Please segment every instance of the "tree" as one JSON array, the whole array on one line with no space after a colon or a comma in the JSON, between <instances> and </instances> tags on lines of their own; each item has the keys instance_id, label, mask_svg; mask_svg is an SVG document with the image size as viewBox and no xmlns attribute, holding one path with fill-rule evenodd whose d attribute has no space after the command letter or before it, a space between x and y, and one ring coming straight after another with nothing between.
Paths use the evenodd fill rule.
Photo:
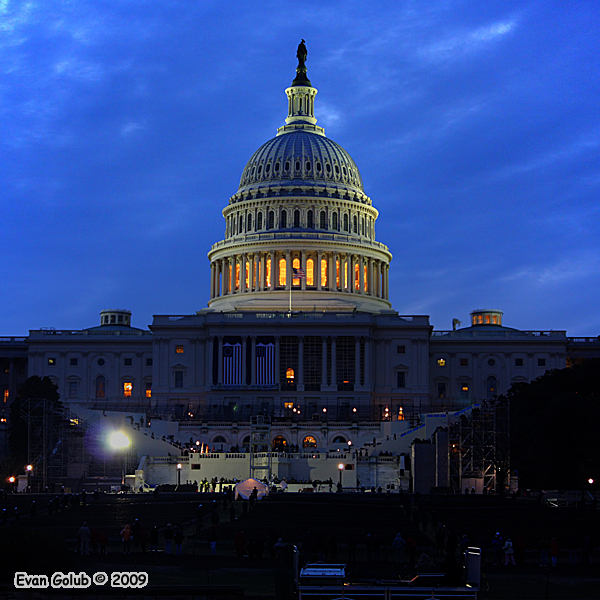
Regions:
<instances>
[{"instance_id":1,"label":"tree","mask_svg":"<svg viewBox=\"0 0 600 600\"><path fill-rule=\"evenodd\" d=\"M600 455L597 448L597 430L600 419L600 359L592 359L570 368L550 371L532 382L513 386L509 391L511 426L511 467L518 470L521 488L553 489L583 489L589 477L597 480L600 475Z\"/></svg>"},{"instance_id":2,"label":"tree","mask_svg":"<svg viewBox=\"0 0 600 600\"><path fill-rule=\"evenodd\" d=\"M28 425L22 415L22 411L28 400L35 399L44 399L49 401L54 404L56 411L62 412L62 405L58 391L56 386L49 377L30 376L20 387L17 396L12 403L10 408L8 428L9 438L9 446L11 457L17 465L23 465L28 459Z\"/></svg>"}]
</instances>

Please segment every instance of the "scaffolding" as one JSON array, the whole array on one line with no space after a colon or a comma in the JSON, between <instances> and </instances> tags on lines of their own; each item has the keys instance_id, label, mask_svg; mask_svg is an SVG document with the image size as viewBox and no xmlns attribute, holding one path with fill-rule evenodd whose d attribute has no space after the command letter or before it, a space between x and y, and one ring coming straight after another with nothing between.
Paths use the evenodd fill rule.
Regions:
<instances>
[{"instance_id":1,"label":"scaffolding","mask_svg":"<svg viewBox=\"0 0 600 600\"><path fill-rule=\"evenodd\" d=\"M84 442L86 426L78 420L76 416L66 411L55 402L45 399L26 399L21 409L21 416L27 424L28 442L28 463L33 465L33 480L30 485L37 481L43 491L51 485L64 479L67 475L69 465L75 462L84 462Z\"/></svg>"},{"instance_id":2,"label":"scaffolding","mask_svg":"<svg viewBox=\"0 0 600 600\"><path fill-rule=\"evenodd\" d=\"M510 458L509 437L509 408L507 400L495 400L485 401L474 407L468 415L461 415L457 423L450 428L448 439L448 457L450 484L455 493L462 493L464 480L478 479L482 481L483 489L490 493L498 492L498 486L504 486L507 482Z\"/></svg>"},{"instance_id":3,"label":"scaffolding","mask_svg":"<svg viewBox=\"0 0 600 600\"><path fill-rule=\"evenodd\" d=\"M271 418L267 415L256 415L251 418L250 443L250 477L259 480L266 478L268 482L271 482L272 464L272 454L270 446L271 432Z\"/></svg>"}]
</instances>

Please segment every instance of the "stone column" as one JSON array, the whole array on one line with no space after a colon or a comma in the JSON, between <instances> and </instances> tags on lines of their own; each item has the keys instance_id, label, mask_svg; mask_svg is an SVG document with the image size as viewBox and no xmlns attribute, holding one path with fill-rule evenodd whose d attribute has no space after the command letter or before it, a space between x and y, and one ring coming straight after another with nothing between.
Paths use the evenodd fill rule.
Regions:
<instances>
[{"instance_id":1,"label":"stone column","mask_svg":"<svg viewBox=\"0 0 600 600\"><path fill-rule=\"evenodd\" d=\"M253 335L251 338L251 385L254 386L256 385L256 342L257 336Z\"/></svg>"},{"instance_id":2,"label":"stone column","mask_svg":"<svg viewBox=\"0 0 600 600\"><path fill-rule=\"evenodd\" d=\"M374 295L373 280L373 259L369 257L368 264L368 294L372 296Z\"/></svg>"},{"instance_id":3,"label":"stone column","mask_svg":"<svg viewBox=\"0 0 600 600\"><path fill-rule=\"evenodd\" d=\"M215 265L212 261L211 264L211 270L210 291L210 297L211 299L215 297Z\"/></svg>"},{"instance_id":4,"label":"stone column","mask_svg":"<svg viewBox=\"0 0 600 600\"><path fill-rule=\"evenodd\" d=\"M330 252L328 259L329 266L328 279L328 289L331 291L336 291L336 271L335 252Z\"/></svg>"},{"instance_id":5,"label":"stone column","mask_svg":"<svg viewBox=\"0 0 600 600\"><path fill-rule=\"evenodd\" d=\"M321 380L322 378L321 385L321 390L324 390L327 385L327 339L324 335L321 339L322 339L322 365Z\"/></svg>"},{"instance_id":6,"label":"stone column","mask_svg":"<svg viewBox=\"0 0 600 600\"><path fill-rule=\"evenodd\" d=\"M239 289L240 293L246 292L246 269L247 255L248 254L244 253L240 255L241 264L240 267L240 282Z\"/></svg>"},{"instance_id":7,"label":"stone column","mask_svg":"<svg viewBox=\"0 0 600 600\"><path fill-rule=\"evenodd\" d=\"M360 379L360 373L361 369L360 368L361 364L360 357L361 359L360 346L360 338L355 336L355 386L361 386Z\"/></svg>"},{"instance_id":8,"label":"stone column","mask_svg":"<svg viewBox=\"0 0 600 600\"><path fill-rule=\"evenodd\" d=\"M349 255L349 263L348 267L349 275L349 281L350 285L349 286L351 294L356 292L355 287L355 279L354 266L355 260L354 255Z\"/></svg>"},{"instance_id":9,"label":"stone column","mask_svg":"<svg viewBox=\"0 0 600 600\"><path fill-rule=\"evenodd\" d=\"M316 286L317 290L320 291L321 289L322 284L321 277L321 263L323 255L322 251L318 251L317 254L317 263L315 276Z\"/></svg>"},{"instance_id":10,"label":"stone column","mask_svg":"<svg viewBox=\"0 0 600 600\"><path fill-rule=\"evenodd\" d=\"M275 383L280 387L280 336L275 336Z\"/></svg>"},{"instance_id":11,"label":"stone column","mask_svg":"<svg viewBox=\"0 0 600 600\"><path fill-rule=\"evenodd\" d=\"M208 349L205 358L206 372L205 370L203 385L209 388L213 385L213 363L215 336L208 336Z\"/></svg>"},{"instance_id":12,"label":"stone column","mask_svg":"<svg viewBox=\"0 0 600 600\"><path fill-rule=\"evenodd\" d=\"M307 262L306 251L302 250L301 253L301 269L304 271L305 275L307 274ZM306 276L301 280L300 278L301 290L306 290L306 283L307 281ZM314 277L314 267L313 269L313 279ZM313 268L314 266L314 259L313 261Z\"/></svg>"},{"instance_id":13,"label":"stone column","mask_svg":"<svg viewBox=\"0 0 600 600\"><path fill-rule=\"evenodd\" d=\"M271 291L275 289L277 285L278 271L278 266L276 263L276 255L275 251L271 251L270 254L271 264L270 283L269 290Z\"/></svg>"},{"instance_id":14,"label":"stone column","mask_svg":"<svg viewBox=\"0 0 600 600\"><path fill-rule=\"evenodd\" d=\"M371 385L371 376L370 372L371 366L371 358L370 354L371 350L371 345L368 335L365 339L365 364L364 368L365 374L364 383L365 387Z\"/></svg>"},{"instance_id":15,"label":"stone column","mask_svg":"<svg viewBox=\"0 0 600 600\"><path fill-rule=\"evenodd\" d=\"M215 264L215 297L220 297L221 295L221 265L220 261L216 261Z\"/></svg>"},{"instance_id":16,"label":"stone column","mask_svg":"<svg viewBox=\"0 0 600 600\"><path fill-rule=\"evenodd\" d=\"M332 336L332 340L331 349L332 353L331 368L331 386L337 386L337 368L336 345L336 336Z\"/></svg>"},{"instance_id":17,"label":"stone column","mask_svg":"<svg viewBox=\"0 0 600 600\"><path fill-rule=\"evenodd\" d=\"M247 363L247 354L248 350L247 345L248 340L247 336L242 336L242 364L241 383L242 387L246 385L246 377L247 371L246 367Z\"/></svg>"},{"instance_id":18,"label":"stone column","mask_svg":"<svg viewBox=\"0 0 600 600\"><path fill-rule=\"evenodd\" d=\"M223 340L223 336L221 335L217 337L218 349L217 353L218 367L218 375L217 382L220 386L223 382L223 363L222 356Z\"/></svg>"},{"instance_id":19,"label":"stone column","mask_svg":"<svg viewBox=\"0 0 600 600\"><path fill-rule=\"evenodd\" d=\"M259 290L262 291L266 288L266 261L267 261L265 253L260 253L260 259L259 257L260 265L259 271L260 279Z\"/></svg>"},{"instance_id":20,"label":"stone column","mask_svg":"<svg viewBox=\"0 0 600 600\"><path fill-rule=\"evenodd\" d=\"M364 274L364 263L362 255L358 255L360 256L357 256L357 260L359 269L359 276L358 280L359 284L359 288L358 292L361 294L365 293L364 292L364 285L365 281Z\"/></svg>"},{"instance_id":21,"label":"stone column","mask_svg":"<svg viewBox=\"0 0 600 600\"><path fill-rule=\"evenodd\" d=\"M291 250L286 250L285 256L286 258L286 283L285 287L286 291L290 290L292 286L292 265Z\"/></svg>"},{"instance_id":22,"label":"stone column","mask_svg":"<svg viewBox=\"0 0 600 600\"><path fill-rule=\"evenodd\" d=\"M389 265L386 264L384 269L385 279L385 286L384 284L385 292L385 300L389 300Z\"/></svg>"},{"instance_id":23,"label":"stone column","mask_svg":"<svg viewBox=\"0 0 600 600\"><path fill-rule=\"evenodd\" d=\"M304 337L299 335L298 344L298 370L297 387L297 391L304 391L304 359L303 361Z\"/></svg>"}]
</instances>

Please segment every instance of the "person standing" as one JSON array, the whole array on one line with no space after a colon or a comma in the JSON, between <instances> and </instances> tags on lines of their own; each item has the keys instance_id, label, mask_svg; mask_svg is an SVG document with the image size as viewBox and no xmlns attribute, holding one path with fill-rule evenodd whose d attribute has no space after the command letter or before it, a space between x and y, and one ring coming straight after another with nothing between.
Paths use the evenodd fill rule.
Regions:
<instances>
[{"instance_id":1,"label":"person standing","mask_svg":"<svg viewBox=\"0 0 600 600\"><path fill-rule=\"evenodd\" d=\"M506 540L503 548L505 556L505 567L509 564L515 565L513 544L510 538Z\"/></svg>"},{"instance_id":2,"label":"person standing","mask_svg":"<svg viewBox=\"0 0 600 600\"><path fill-rule=\"evenodd\" d=\"M556 538L552 538L550 542L549 549L552 567L556 567L558 558L559 550L559 546L558 542Z\"/></svg>"},{"instance_id":3,"label":"person standing","mask_svg":"<svg viewBox=\"0 0 600 600\"><path fill-rule=\"evenodd\" d=\"M122 539L123 547L123 554L130 554L130 548L131 534L130 525L126 524L120 533Z\"/></svg>"},{"instance_id":4,"label":"person standing","mask_svg":"<svg viewBox=\"0 0 600 600\"><path fill-rule=\"evenodd\" d=\"M164 538L165 542L165 554L170 556L171 552L174 533L171 524L167 524L167 525L163 533Z\"/></svg>"},{"instance_id":5,"label":"person standing","mask_svg":"<svg viewBox=\"0 0 600 600\"><path fill-rule=\"evenodd\" d=\"M78 536L80 545L80 553L85 556L89 556L90 552L91 532L88 526L87 522L84 521L78 532Z\"/></svg>"},{"instance_id":6,"label":"person standing","mask_svg":"<svg viewBox=\"0 0 600 600\"><path fill-rule=\"evenodd\" d=\"M178 529L176 533L175 533L173 537L173 541L175 542L176 548L176 555L182 555L182 544L185 537L181 529Z\"/></svg>"}]
</instances>

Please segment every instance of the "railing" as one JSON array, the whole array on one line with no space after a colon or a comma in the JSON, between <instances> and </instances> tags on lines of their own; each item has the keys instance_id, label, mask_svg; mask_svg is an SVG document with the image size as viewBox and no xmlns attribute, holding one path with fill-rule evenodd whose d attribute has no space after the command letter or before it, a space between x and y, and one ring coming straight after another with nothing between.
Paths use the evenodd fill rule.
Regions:
<instances>
[{"instance_id":1,"label":"railing","mask_svg":"<svg viewBox=\"0 0 600 600\"><path fill-rule=\"evenodd\" d=\"M12 337L0 337L0 343L23 343L27 341L27 337L16 337L10 336Z\"/></svg>"},{"instance_id":2,"label":"railing","mask_svg":"<svg viewBox=\"0 0 600 600\"><path fill-rule=\"evenodd\" d=\"M472 329L468 331L460 330L436 330L431 332L431 337L436 337L453 336L458 334L462 337L504 337L511 338L517 336L522 336L526 335L536 337L548 337L556 339L566 339L566 331L557 330L543 331L532 330L528 331L512 330L505 331L505 330L496 331Z\"/></svg>"}]
</instances>

